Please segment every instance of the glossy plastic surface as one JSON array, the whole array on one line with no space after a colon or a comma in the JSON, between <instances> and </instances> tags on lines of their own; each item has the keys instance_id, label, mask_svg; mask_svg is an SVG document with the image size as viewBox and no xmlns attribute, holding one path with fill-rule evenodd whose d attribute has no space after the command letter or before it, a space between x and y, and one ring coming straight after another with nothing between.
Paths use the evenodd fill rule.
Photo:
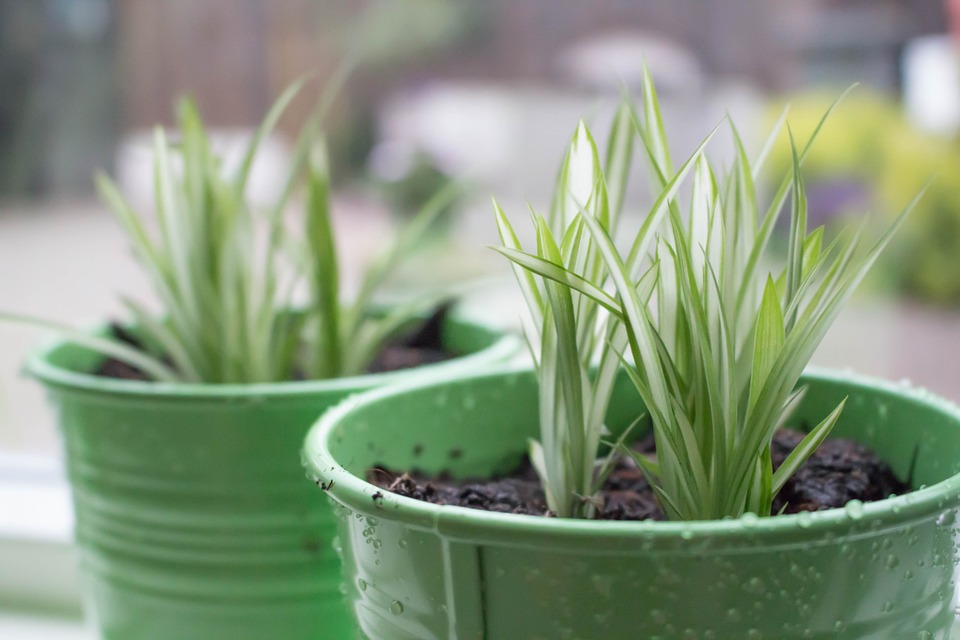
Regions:
<instances>
[{"instance_id":1,"label":"glossy plastic surface","mask_svg":"<svg viewBox=\"0 0 960 640\"><path fill-rule=\"evenodd\" d=\"M486 475L514 466L536 428L536 386L530 372L509 371L438 383L372 392L333 409L310 431L304 451L309 474L326 485L336 507L349 604L365 637L380 640L444 638L465 640L658 638L747 639L847 638L852 639L945 638L954 621L954 599L960 525L960 410L920 390L851 376L813 373L804 377L809 389L796 419L815 423L846 396L850 397L835 434L853 437L875 448L905 478L913 467L913 494L811 514L692 523L591 522L529 517L436 506L382 492L361 479L365 469L378 464L431 471L449 470L460 476ZM641 409L629 384L620 380L608 424L621 430Z\"/></svg>"},{"instance_id":2,"label":"glossy plastic surface","mask_svg":"<svg viewBox=\"0 0 960 640\"><path fill-rule=\"evenodd\" d=\"M327 408L352 393L398 380L471 370L513 355L518 341L469 323L449 321L444 340L454 351L474 354L416 370L329 381L252 385L173 385L100 378L79 372L91 370L97 356L81 348L57 342L30 360L27 370L45 384L59 413L77 521L77 533L85 591L104 639L109 640L322 640L354 637L353 626L341 600L339 561L331 546L334 525L329 506L316 499L300 465L300 449L308 427Z\"/></svg>"}]
</instances>

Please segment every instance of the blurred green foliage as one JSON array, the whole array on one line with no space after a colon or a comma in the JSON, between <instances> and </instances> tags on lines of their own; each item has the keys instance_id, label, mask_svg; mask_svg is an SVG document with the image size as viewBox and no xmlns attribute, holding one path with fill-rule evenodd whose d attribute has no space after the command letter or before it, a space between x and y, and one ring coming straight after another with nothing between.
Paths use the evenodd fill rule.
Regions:
<instances>
[{"instance_id":1,"label":"blurred green foliage","mask_svg":"<svg viewBox=\"0 0 960 640\"><path fill-rule=\"evenodd\" d=\"M845 98L831 116L804 164L804 177L812 191L819 185L850 184L862 190L864 197L852 207L839 203L839 210L820 213L842 217L865 213L864 204L877 213L878 225L890 219L934 177L926 192L888 252L880 272L893 287L925 301L940 304L960 304L960 144L955 140L924 133L910 124L896 100L858 87ZM825 110L836 98L836 93L808 93L790 100L787 120L797 140L805 140ZM788 137L783 135L771 154L772 176L782 175L791 162Z\"/></svg>"},{"instance_id":2,"label":"blurred green foliage","mask_svg":"<svg viewBox=\"0 0 960 640\"><path fill-rule=\"evenodd\" d=\"M427 202L449 186L454 178L438 166L429 155L421 151L416 151L413 156L406 171L395 179L374 178L374 183L383 195L393 214L403 218L410 218ZM462 197L453 198L443 207L435 223L435 231L443 233L449 230L453 213L459 205Z\"/></svg>"}]
</instances>

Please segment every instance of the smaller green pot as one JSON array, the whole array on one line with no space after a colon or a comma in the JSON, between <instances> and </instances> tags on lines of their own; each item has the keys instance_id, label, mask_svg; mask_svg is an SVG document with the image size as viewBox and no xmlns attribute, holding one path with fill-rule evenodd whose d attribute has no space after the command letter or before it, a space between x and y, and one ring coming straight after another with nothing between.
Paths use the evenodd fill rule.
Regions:
<instances>
[{"instance_id":1,"label":"smaller green pot","mask_svg":"<svg viewBox=\"0 0 960 640\"><path fill-rule=\"evenodd\" d=\"M103 638L109 640L337 640L355 635L341 596L339 561L331 547L335 524L329 506L316 500L299 464L301 446L309 425L328 407L359 391L403 380L447 376L476 369L513 356L520 341L470 322L449 320L444 327L444 344L452 351L471 355L418 369L332 380L243 385L194 385L128 381L90 375L98 355L60 340L34 354L27 366L29 373L44 383L59 413L76 516L76 532L86 595Z\"/></svg>"},{"instance_id":2,"label":"smaller green pot","mask_svg":"<svg viewBox=\"0 0 960 640\"><path fill-rule=\"evenodd\" d=\"M768 518L689 522L596 522L502 514L424 503L382 491L363 480L366 470L376 465L482 477L514 468L537 429L537 386L530 371L508 370L460 379L374 391L334 407L311 431L304 446L307 471L339 506L337 513L348 600L364 636L378 640L458 639L462 640L659 638L746 639L847 638L851 639L946 638L954 622L953 600L960 534L960 409L920 390L843 374L810 373L801 380L808 388L796 419L815 424L845 397L850 396L834 434L870 445L903 478L913 473L914 493L869 504L850 503L843 509ZM607 424L616 434L643 410L629 381L619 379Z\"/></svg>"}]
</instances>

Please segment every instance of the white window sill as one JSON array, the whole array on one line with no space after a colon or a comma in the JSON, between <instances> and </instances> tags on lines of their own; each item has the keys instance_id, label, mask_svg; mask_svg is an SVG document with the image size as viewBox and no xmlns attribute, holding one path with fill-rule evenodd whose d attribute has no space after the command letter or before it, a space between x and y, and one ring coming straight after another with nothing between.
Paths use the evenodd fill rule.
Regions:
<instances>
[{"instance_id":1,"label":"white window sill","mask_svg":"<svg viewBox=\"0 0 960 640\"><path fill-rule=\"evenodd\" d=\"M0 454L0 637L22 640L90 640L96 636L82 622L76 555L72 542L73 516L68 487L58 462L51 458Z\"/></svg>"},{"instance_id":2,"label":"white window sill","mask_svg":"<svg viewBox=\"0 0 960 640\"><path fill-rule=\"evenodd\" d=\"M96 640L95 633L78 620L66 619L60 619L50 616L42 616L38 614L30 615L19 613L7 613L0 609L0 637L19 640Z\"/></svg>"}]
</instances>

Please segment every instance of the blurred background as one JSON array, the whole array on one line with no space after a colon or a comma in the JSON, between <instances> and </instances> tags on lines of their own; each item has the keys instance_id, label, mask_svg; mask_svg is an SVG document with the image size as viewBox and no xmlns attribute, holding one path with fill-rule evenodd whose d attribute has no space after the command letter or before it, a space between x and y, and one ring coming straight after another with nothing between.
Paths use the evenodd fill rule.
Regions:
<instances>
[{"instance_id":1,"label":"blurred background","mask_svg":"<svg viewBox=\"0 0 960 640\"><path fill-rule=\"evenodd\" d=\"M545 208L563 149L581 116L603 142L607 118L623 90L638 92L643 61L653 69L675 155L687 153L728 112L755 153L786 103L789 122L801 140L831 102L853 83L860 83L828 124L806 167L813 220L828 225L870 212L879 226L904 206L932 175L938 176L888 256L828 337L815 361L923 385L960 400L960 50L950 24L960 30L960 13L943 0L528 0L28 0L0 0L0 308L82 325L117 316L120 294L149 300L150 294L118 226L93 193L92 174L99 168L111 172L137 207L150 208L151 166L145 138L154 124L173 125L176 97L192 94L225 153L245 138L287 84L306 75L308 88L291 108L254 171L251 199L268 203L280 184L293 137L331 73L348 57L360 62L331 112L327 125L336 192L334 213L349 277L397 226L451 178L470 184L414 261L396 277L396 292L478 278L465 305L505 325L516 326L518 314L507 264L484 247L497 241L489 203L492 194L522 227L527 202ZM35 329L0 325L0 452L55 456L54 422L36 385L19 378L20 363L42 334ZM640 216L650 200L640 173L631 188L628 214ZM771 184L787 166L790 150L782 140L770 162ZM720 138L710 152L722 160L730 142Z\"/></svg>"}]
</instances>

